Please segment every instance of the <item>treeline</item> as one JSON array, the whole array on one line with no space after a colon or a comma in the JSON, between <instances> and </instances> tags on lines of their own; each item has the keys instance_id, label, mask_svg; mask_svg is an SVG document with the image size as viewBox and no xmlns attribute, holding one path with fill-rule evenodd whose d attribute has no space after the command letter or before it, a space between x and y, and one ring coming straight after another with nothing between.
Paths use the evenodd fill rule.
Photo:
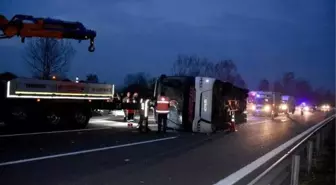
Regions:
<instances>
[{"instance_id":1,"label":"treeline","mask_svg":"<svg viewBox=\"0 0 336 185\"><path fill-rule=\"evenodd\" d=\"M186 55L178 55L176 61L175 61L171 70L171 75L182 76L202 76L213 77L219 79L223 81L227 81L232 83L239 87L246 88L246 83L239 74L236 66L232 60L227 60L211 61L206 58L202 58L195 55L190 56ZM124 81L125 87L121 90L123 93L130 92L138 92L142 95L147 96L152 96L156 79L152 77L147 73L139 72L132 74L126 74Z\"/></svg>"},{"instance_id":2,"label":"treeline","mask_svg":"<svg viewBox=\"0 0 336 185\"><path fill-rule=\"evenodd\" d=\"M206 58L199 57L195 55L178 55L176 60L173 64L171 71L171 75L184 76L204 76L211 77L232 83L239 87L247 88L247 84L239 73L236 64L231 60L226 60L212 61ZM287 95L295 96L299 102L305 101L318 104L323 103L335 103L335 95L332 91L322 88L314 89L308 80L300 78L296 78L294 72L286 72L280 79L274 82L271 82L265 78L261 80L257 88L250 90L271 91L280 92ZM141 94L145 94L149 97L153 92L154 88L155 78L151 77L148 73L139 72L139 73L131 74L127 74L124 80L125 87L121 90L124 92L128 91L133 92L137 91Z\"/></svg>"},{"instance_id":3,"label":"treeline","mask_svg":"<svg viewBox=\"0 0 336 185\"><path fill-rule=\"evenodd\" d=\"M35 78L42 79L52 79L55 75L57 80L70 81L75 81L75 79L70 80L65 76L70 67L71 62L77 52L68 41L45 38L39 38L37 39L31 39L28 43L23 53L23 60L27 65ZM240 74L235 63L231 60L223 60L213 61L207 58L201 57L194 55L178 55L176 60L173 64L171 71L171 75L188 76L206 76L211 77L229 82L239 87L248 88L246 83ZM316 103L328 102L333 103L335 102L335 94L329 90L321 88L314 89L308 81L300 78L296 78L294 72L287 72L279 80L272 82L266 79L261 80L257 90L271 90L294 96L303 101L310 100ZM155 79L148 74L143 72L126 75L124 82L125 87L119 91L123 92L128 91L132 92L137 91L146 96L152 95ZM86 79L80 79L79 82L100 83L97 74L88 74Z\"/></svg>"},{"instance_id":4,"label":"treeline","mask_svg":"<svg viewBox=\"0 0 336 185\"><path fill-rule=\"evenodd\" d=\"M335 103L335 93L327 89L321 88L323 87L317 88L313 88L309 81L305 79L296 77L294 72L287 72L283 74L283 75L280 79L275 81L276 82L271 82L265 78L261 80L257 88L257 90L264 91L271 91L280 92L287 95L295 96L298 102L304 102L306 101L317 104L326 103Z\"/></svg>"}]
</instances>

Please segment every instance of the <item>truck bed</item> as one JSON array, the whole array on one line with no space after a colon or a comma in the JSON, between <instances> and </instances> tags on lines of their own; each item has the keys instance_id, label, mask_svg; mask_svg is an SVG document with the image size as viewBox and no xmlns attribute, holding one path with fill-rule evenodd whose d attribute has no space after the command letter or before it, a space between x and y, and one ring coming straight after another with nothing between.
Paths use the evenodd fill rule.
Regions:
<instances>
[{"instance_id":1,"label":"truck bed","mask_svg":"<svg viewBox=\"0 0 336 185\"><path fill-rule=\"evenodd\" d=\"M106 84L100 84L80 83L68 82L48 80L40 80L24 78L17 78L7 82L6 97L9 98L29 98L52 99L78 99L107 100L112 98L114 94L114 85Z\"/></svg>"}]
</instances>

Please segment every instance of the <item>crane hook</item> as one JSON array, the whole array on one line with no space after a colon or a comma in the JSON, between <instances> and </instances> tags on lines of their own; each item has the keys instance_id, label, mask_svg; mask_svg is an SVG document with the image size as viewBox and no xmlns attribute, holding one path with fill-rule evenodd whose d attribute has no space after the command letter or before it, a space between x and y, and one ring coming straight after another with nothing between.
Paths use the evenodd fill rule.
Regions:
<instances>
[{"instance_id":1,"label":"crane hook","mask_svg":"<svg viewBox=\"0 0 336 185\"><path fill-rule=\"evenodd\" d=\"M90 44L88 48L89 53L90 52L94 52L95 51L94 40L95 39L90 39Z\"/></svg>"}]
</instances>

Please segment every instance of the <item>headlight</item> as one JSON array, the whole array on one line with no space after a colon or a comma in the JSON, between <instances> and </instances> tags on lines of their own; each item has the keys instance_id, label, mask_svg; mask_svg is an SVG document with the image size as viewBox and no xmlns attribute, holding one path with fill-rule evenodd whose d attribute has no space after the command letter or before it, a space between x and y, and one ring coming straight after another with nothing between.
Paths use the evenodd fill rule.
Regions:
<instances>
[{"instance_id":1,"label":"headlight","mask_svg":"<svg viewBox=\"0 0 336 185\"><path fill-rule=\"evenodd\" d=\"M256 108L256 106L254 105L252 105L252 110L255 110Z\"/></svg>"},{"instance_id":2,"label":"headlight","mask_svg":"<svg viewBox=\"0 0 336 185\"><path fill-rule=\"evenodd\" d=\"M305 106L304 109L305 111L309 111L309 107Z\"/></svg>"},{"instance_id":3,"label":"headlight","mask_svg":"<svg viewBox=\"0 0 336 185\"><path fill-rule=\"evenodd\" d=\"M329 105L323 105L322 108L322 110L327 111L331 108L330 107Z\"/></svg>"},{"instance_id":4,"label":"headlight","mask_svg":"<svg viewBox=\"0 0 336 185\"><path fill-rule=\"evenodd\" d=\"M281 107L282 110L287 110L288 106L286 104L282 104Z\"/></svg>"},{"instance_id":5,"label":"headlight","mask_svg":"<svg viewBox=\"0 0 336 185\"><path fill-rule=\"evenodd\" d=\"M264 111L269 112L271 109L270 105L265 105L264 107Z\"/></svg>"}]
</instances>

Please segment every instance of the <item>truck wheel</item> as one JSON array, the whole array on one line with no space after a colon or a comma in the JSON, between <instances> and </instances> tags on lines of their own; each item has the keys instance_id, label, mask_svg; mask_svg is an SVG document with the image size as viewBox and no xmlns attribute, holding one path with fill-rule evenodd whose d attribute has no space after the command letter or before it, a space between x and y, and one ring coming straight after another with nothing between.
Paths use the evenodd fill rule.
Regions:
<instances>
[{"instance_id":1,"label":"truck wheel","mask_svg":"<svg viewBox=\"0 0 336 185\"><path fill-rule=\"evenodd\" d=\"M24 124L28 119L28 115L23 108L19 107L11 107L6 114L7 114L5 118L4 122L6 126L15 127L15 126L24 125Z\"/></svg>"},{"instance_id":2,"label":"truck wheel","mask_svg":"<svg viewBox=\"0 0 336 185\"><path fill-rule=\"evenodd\" d=\"M90 119L90 115L89 115L82 111L77 111L79 112L75 112L74 116L74 120L76 127L83 128L85 128L88 124Z\"/></svg>"},{"instance_id":3,"label":"truck wheel","mask_svg":"<svg viewBox=\"0 0 336 185\"><path fill-rule=\"evenodd\" d=\"M49 125L53 127L57 127L60 126L61 122L61 118L60 115L56 114L58 113L52 112L48 112L46 115L46 120L48 124Z\"/></svg>"}]
</instances>

